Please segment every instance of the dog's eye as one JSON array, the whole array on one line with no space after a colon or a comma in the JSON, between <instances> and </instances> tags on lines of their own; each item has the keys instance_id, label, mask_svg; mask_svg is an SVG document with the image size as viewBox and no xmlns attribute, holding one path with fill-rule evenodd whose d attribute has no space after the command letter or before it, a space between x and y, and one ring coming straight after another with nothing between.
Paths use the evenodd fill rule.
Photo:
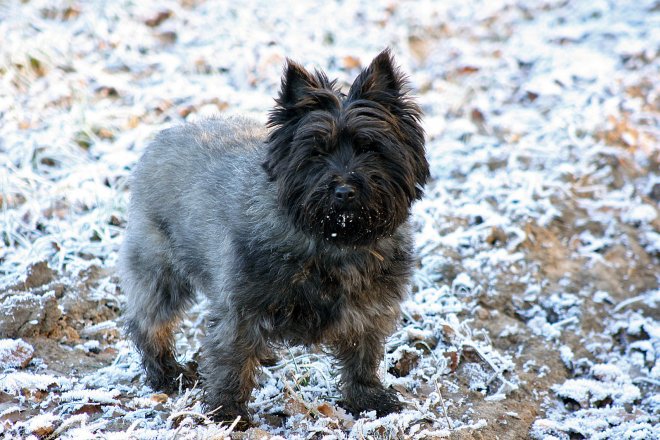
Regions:
<instances>
[{"instance_id":1,"label":"dog's eye","mask_svg":"<svg viewBox=\"0 0 660 440\"><path fill-rule=\"evenodd\" d=\"M371 142L367 141L368 142L360 142L358 145L358 151L359 151L363 153L372 152L377 152L378 150L378 146L375 142Z\"/></svg>"}]
</instances>

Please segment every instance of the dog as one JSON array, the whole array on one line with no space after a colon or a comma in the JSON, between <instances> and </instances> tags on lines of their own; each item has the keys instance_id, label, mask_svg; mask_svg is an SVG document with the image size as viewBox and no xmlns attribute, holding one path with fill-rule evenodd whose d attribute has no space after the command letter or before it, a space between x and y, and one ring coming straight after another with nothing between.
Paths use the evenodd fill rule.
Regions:
<instances>
[{"instance_id":1,"label":"dog","mask_svg":"<svg viewBox=\"0 0 660 440\"><path fill-rule=\"evenodd\" d=\"M394 330L400 314L400 303L406 294L414 260L410 216L411 205L422 196L429 174L420 109L410 94L408 82L386 48L361 72L345 95L322 71L311 72L287 58L280 89L266 126L245 118L211 119L163 130L147 148L133 171L128 224L119 262L121 285L127 299L125 312L126 332L141 355L147 383L154 389L174 392L177 376L192 383L196 371L177 362L173 334L184 313L200 291L208 296L207 327L200 355L199 370L204 402L216 421L250 420L247 407L258 369L280 344L323 345L333 354L340 368L341 404L354 414L374 409L379 417L403 409L395 391L384 386L376 373L384 354L384 341Z\"/></svg>"}]
</instances>

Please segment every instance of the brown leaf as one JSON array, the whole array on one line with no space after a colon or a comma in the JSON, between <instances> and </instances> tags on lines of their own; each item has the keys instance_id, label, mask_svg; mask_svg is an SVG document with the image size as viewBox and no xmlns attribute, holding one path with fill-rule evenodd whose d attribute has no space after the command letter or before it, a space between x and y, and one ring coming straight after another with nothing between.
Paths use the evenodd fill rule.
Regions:
<instances>
[{"instance_id":1,"label":"brown leaf","mask_svg":"<svg viewBox=\"0 0 660 440\"><path fill-rule=\"evenodd\" d=\"M32 429L31 433L36 436L40 438L42 438L46 437L50 435L54 432L55 428L52 424L48 424L50 425L41 426L35 427L37 428Z\"/></svg>"},{"instance_id":2,"label":"brown leaf","mask_svg":"<svg viewBox=\"0 0 660 440\"><path fill-rule=\"evenodd\" d=\"M185 105L187 106L180 107L177 111L179 115L183 118L185 118L191 113L196 110L195 106L191 105Z\"/></svg>"},{"instance_id":3,"label":"brown leaf","mask_svg":"<svg viewBox=\"0 0 660 440\"><path fill-rule=\"evenodd\" d=\"M99 128L97 134L100 138L105 139L113 139L115 136L113 132L109 129L105 128Z\"/></svg>"},{"instance_id":4,"label":"brown leaf","mask_svg":"<svg viewBox=\"0 0 660 440\"><path fill-rule=\"evenodd\" d=\"M169 10L162 10L152 17L145 20L144 22L147 26L151 27L155 27L159 25L164 21L171 17L173 14L173 12Z\"/></svg>"},{"instance_id":5,"label":"brown leaf","mask_svg":"<svg viewBox=\"0 0 660 440\"><path fill-rule=\"evenodd\" d=\"M135 116L131 116L128 121L127 126L128 124L128 128L133 129L137 127L139 125L140 121L139 117Z\"/></svg>"},{"instance_id":6,"label":"brown leaf","mask_svg":"<svg viewBox=\"0 0 660 440\"><path fill-rule=\"evenodd\" d=\"M392 367L390 371L394 376L398 377L402 377L407 376L410 372L418 363L420 357L419 354L413 351L405 351L399 360Z\"/></svg>"},{"instance_id":7,"label":"brown leaf","mask_svg":"<svg viewBox=\"0 0 660 440\"><path fill-rule=\"evenodd\" d=\"M83 414L93 415L98 414L103 412L101 405L95 404L83 404L82 406L73 412L73 414Z\"/></svg>"},{"instance_id":8,"label":"brown leaf","mask_svg":"<svg viewBox=\"0 0 660 440\"><path fill-rule=\"evenodd\" d=\"M478 67L474 66L462 66L464 67L460 67L457 71L457 74L461 75L465 75L474 73L480 70Z\"/></svg>"},{"instance_id":9,"label":"brown leaf","mask_svg":"<svg viewBox=\"0 0 660 440\"><path fill-rule=\"evenodd\" d=\"M322 414L327 417L333 417L334 415L334 409L326 402L323 403L317 407L317 410Z\"/></svg>"},{"instance_id":10,"label":"brown leaf","mask_svg":"<svg viewBox=\"0 0 660 440\"><path fill-rule=\"evenodd\" d=\"M408 43L412 54L416 59L418 61L422 62L426 60L430 51L430 46L428 40L414 35L411 35L408 39Z\"/></svg>"},{"instance_id":11,"label":"brown leaf","mask_svg":"<svg viewBox=\"0 0 660 440\"><path fill-rule=\"evenodd\" d=\"M499 227L493 227L490 234L486 239L487 243L492 246L496 244L504 245L507 241L507 236L503 229Z\"/></svg>"},{"instance_id":12,"label":"brown leaf","mask_svg":"<svg viewBox=\"0 0 660 440\"><path fill-rule=\"evenodd\" d=\"M168 401L169 397L167 394L159 393L157 393L150 396L150 399L158 403L165 403Z\"/></svg>"},{"instance_id":13,"label":"brown leaf","mask_svg":"<svg viewBox=\"0 0 660 440\"><path fill-rule=\"evenodd\" d=\"M446 324L442 326L442 327L444 338L445 341L449 343L454 343L456 339L456 333L452 327Z\"/></svg>"},{"instance_id":14,"label":"brown leaf","mask_svg":"<svg viewBox=\"0 0 660 440\"><path fill-rule=\"evenodd\" d=\"M361 64L360 60L356 57L352 56L348 55L350 56L345 56L342 61L344 68L348 70L353 69L360 68Z\"/></svg>"},{"instance_id":15,"label":"brown leaf","mask_svg":"<svg viewBox=\"0 0 660 440\"><path fill-rule=\"evenodd\" d=\"M482 124L485 122L485 118L482 112L477 108L473 108L471 111L470 116L472 121L477 124Z\"/></svg>"},{"instance_id":16,"label":"brown leaf","mask_svg":"<svg viewBox=\"0 0 660 440\"><path fill-rule=\"evenodd\" d=\"M285 401L285 413L290 415L301 414L305 414L309 413L309 410L305 403L295 396L288 396Z\"/></svg>"},{"instance_id":17,"label":"brown leaf","mask_svg":"<svg viewBox=\"0 0 660 440\"><path fill-rule=\"evenodd\" d=\"M448 366L450 370L451 374L455 372L457 368L459 363L459 359L458 352L454 351L450 351L452 352L444 352L443 355L449 361Z\"/></svg>"}]
</instances>

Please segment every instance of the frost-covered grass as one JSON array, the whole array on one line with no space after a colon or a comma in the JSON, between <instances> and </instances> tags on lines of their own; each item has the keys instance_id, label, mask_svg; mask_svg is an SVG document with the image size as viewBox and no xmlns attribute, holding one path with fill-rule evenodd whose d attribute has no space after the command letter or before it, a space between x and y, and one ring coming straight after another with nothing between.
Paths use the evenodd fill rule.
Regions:
<instances>
[{"instance_id":1,"label":"frost-covered grass","mask_svg":"<svg viewBox=\"0 0 660 440\"><path fill-rule=\"evenodd\" d=\"M285 6L272 2L150 1L11 1L0 2L0 303L4 313L0 329L0 435L8 438L43 437L190 438L231 436L232 426L212 424L199 404L199 389L168 397L155 393L140 382L138 356L119 333L118 309L123 299L112 271L125 226L129 173L153 133L167 126L209 115L243 113L263 121L276 93L285 56L323 70L346 86L374 55L389 45L411 81L422 105L433 180L414 210L419 265L400 327L390 339L381 374L409 405L402 414L379 419L370 413L356 421L337 405L336 370L322 351L284 350L277 364L264 370L250 406L258 426L254 433L291 438L402 438L438 438L479 432L485 438L652 438L660 429L660 327L658 320L660 268L660 11L655 1L425 1L348 3L312 1ZM178 342L183 357L193 357L200 341L203 304L184 323ZM31 269L31 265L45 261L53 272Z\"/></svg>"}]
</instances>

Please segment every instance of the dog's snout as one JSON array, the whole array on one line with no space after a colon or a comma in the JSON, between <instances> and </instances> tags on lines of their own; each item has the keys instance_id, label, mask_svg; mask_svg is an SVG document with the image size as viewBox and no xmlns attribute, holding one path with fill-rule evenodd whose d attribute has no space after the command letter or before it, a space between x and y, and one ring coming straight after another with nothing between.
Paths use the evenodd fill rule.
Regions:
<instances>
[{"instance_id":1,"label":"dog's snout","mask_svg":"<svg viewBox=\"0 0 660 440\"><path fill-rule=\"evenodd\" d=\"M354 187L348 184L339 184L335 189L335 198L338 202L343 203L349 202L355 198L356 192Z\"/></svg>"}]
</instances>

